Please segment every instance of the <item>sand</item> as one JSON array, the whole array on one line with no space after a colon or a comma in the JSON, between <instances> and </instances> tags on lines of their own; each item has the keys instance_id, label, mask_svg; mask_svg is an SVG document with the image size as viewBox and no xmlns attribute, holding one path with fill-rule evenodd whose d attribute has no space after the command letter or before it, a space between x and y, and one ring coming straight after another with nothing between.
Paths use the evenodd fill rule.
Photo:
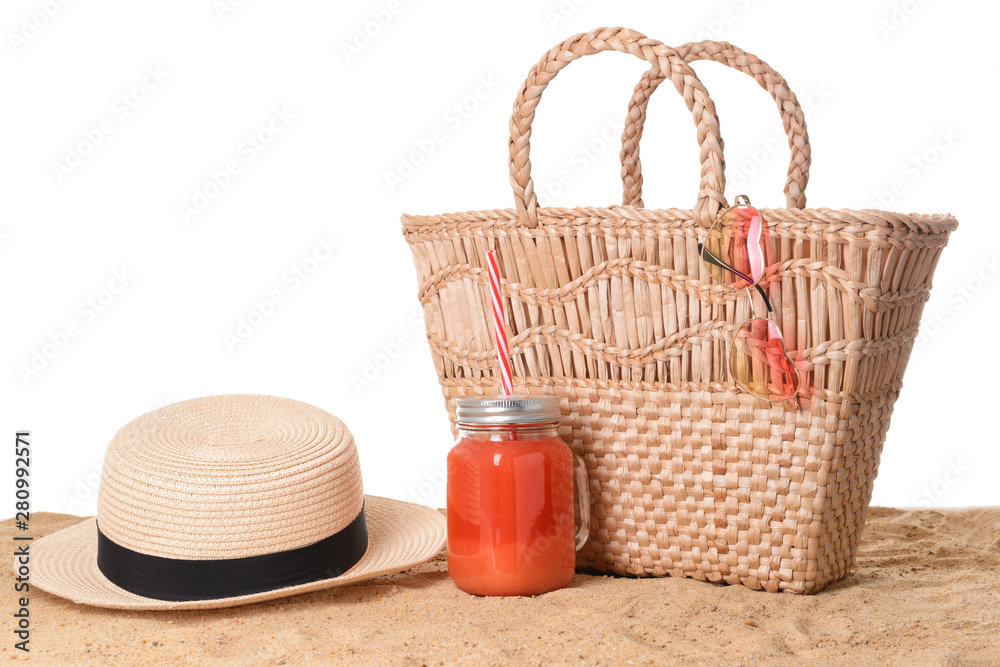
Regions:
<instances>
[{"instance_id":1,"label":"sand","mask_svg":"<svg viewBox=\"0 0 1000 667\"><path fill-rule=\"evenodd\" d=\"M663 664L775 664L809 660L817 664L950 665L1000 664L1000 508L947 511L872 508L853 575L814 596L775 594L684 579L633 579L577 574L572 587L537 598L487 599L465 595L449 582L444 554L415 570L362 584L244 607L198 612L123 612L85 607L36 590L31 598L33 629L30 658L36 664L300 664L412 665ZM12 647L12 574L5 573L4 650L11 661L30 659ZM36 538L80 521L80 517L43 513L32 515L32 532ZM13 521L2 523L8 546Z\"/></svg>"}]
</instances>

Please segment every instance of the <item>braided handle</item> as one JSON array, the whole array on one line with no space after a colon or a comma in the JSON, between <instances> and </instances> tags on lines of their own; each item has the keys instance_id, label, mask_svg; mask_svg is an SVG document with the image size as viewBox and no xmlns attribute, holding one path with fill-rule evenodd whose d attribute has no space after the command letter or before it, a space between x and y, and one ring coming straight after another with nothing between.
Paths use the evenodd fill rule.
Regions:
<instances>
[{"instance_id":1,"label":"braided handle","mask_svg":"<svg viewBox=\"0 0 1000 667\"><path fill-rule=\"evenodd\" d=\"M688 62L703 60L714 60L752 76L771 96L779 108L791 153L785 189L787 208L806 208L805 192L811 160L811 151L804 116L796 96L782 76L754 55L726 42L704 41L685 44L677 49L677 53ZM655 67L646 72L635 89L629 107L620 156L622 167L623 205L642 207L642 179L639 145L643 130L649 98L665 77Z\"/></svg>"},{"instance_id":2,"label":"braided handle","mask_svg":"<svg viewBox=\"0 0 1000 667\"><path fill-rule=\"evenodd\" d=\"M628 53L652 63L658 72L668 73L675 87L682 95L695 120L701 160L701 181L694 211L695 219L708 228L725 204L724 195L725 183L723 149L714 103L690 66L674 49L634 31L622 28L601 28L590 32L574 36L553 48L532 68L516 98L510 122L510 173L519 223L532 229L537 226L537 201L530 173L531 163L529 158L531 126L536 108L547 85L563 67L582 56L612 50Z\"/></svg>"}]
</instances>

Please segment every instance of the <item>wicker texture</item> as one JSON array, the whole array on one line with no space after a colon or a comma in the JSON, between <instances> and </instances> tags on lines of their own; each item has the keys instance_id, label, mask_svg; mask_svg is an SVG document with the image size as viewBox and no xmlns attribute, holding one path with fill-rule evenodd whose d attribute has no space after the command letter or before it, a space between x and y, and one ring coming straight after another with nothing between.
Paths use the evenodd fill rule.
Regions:
<instances>
[{"instance_id":1,"label":"wicker texture","mask_svg":"<svg viewBox=\"0 0 1000 667\"><path fill-rule=\"evenodd\" d=\"M669 574L809 594L846 575L853 561L885 435L938 258L957 222L951 216L804 208L810 153L802 110L782 78L758 59L724 43L702 42L674 50L633 31L612 27L573 37L551 50L531 71L516 100L510 126L510 166L515 209L402 217L415 262L430 346L453 425L456 398L496 393L496 354L491 335L485 252L498 250L516 392L564 398L563 436L587 463L593 507L590 540L578 556L578 567L642 576ZM748 73L773 95L783 116L792 156L785 190L790 209L761 209L769 230L773 261L762 280L803 382L798 411L739 392L727 377L728 342L736 326L751 316L748 297L713 283L696 248L725 201L723 147L713 103L685 59L713 59ZM652 63L632 98L622 151L625 206L604 208L538 208L530 177L529 128L542 91L558 70L579 56L606 50L629 52ZM701 145L702 179L694 209L642 209L638 144L649 94L668 77L691 108Z\"/></svg>"},{"instance_id":2,"label":"wicker texture","mask_svg":"<svg viewBox=\"0 0 1000 667\"><path fill-rule=\"evenodd\" d=\"M685 44L677 49L678 54L688 62L703 60L714 60L751 76L772 96L779 109L791 152L791 157L785 189L787 208L806 208L805 191L811 159L810 146L803 113L795 95L783 77L758 58L726 42L707 41ZM639 147L649 98L666 77L655 67L643 75L630 101L625 130L623 134L621 155L623 188L623 205L643 208L642 179Z\"/></svg>"}]
</instances>

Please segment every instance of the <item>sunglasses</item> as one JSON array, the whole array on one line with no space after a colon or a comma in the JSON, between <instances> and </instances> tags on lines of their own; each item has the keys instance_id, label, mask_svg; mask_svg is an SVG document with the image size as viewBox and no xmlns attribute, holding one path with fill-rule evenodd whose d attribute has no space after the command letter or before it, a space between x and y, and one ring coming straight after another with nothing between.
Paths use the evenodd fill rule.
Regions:
<instances>
[{"instance_id":1,"label":"sunglasses","mask_svg":"<svg viewBox=\"0 0 1000 667\"><path fill-rule=\"evenodd\" d=\"M788 356L780 329L772 320L773 311L765 290L758 284L768 263L770 244L767 237L767 226L759 211L751 205L748 196L738 195L733 206L723 211L711 228L704 243L698 245L699 253L715 281L734 290L745 290L750 298L751 317L738 327L729 349L729 369L732 380L742 389L753 396L774 402L789 402L789 407L797 409L795 398L799 392L801 380L798 370ZM755 288L767 309L767 317L757 317L751 288Z\"/></svg>"}]
</instances>

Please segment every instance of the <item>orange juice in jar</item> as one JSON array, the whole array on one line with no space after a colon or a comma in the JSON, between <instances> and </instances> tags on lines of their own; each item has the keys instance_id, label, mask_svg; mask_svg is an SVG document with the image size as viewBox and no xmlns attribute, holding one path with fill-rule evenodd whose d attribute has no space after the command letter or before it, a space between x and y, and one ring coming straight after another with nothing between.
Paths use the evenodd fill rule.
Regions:
<instances>
[{"instance_id":1,"label":"orange juice in jar","mask_svg":"<svg viewBox=\"0 0 1000 667\"><path fill-rule=\"evenodd\" d=\"M495 596L535 595L563 588L571 582L575 569L575 551L585 543L589 524L586 472L582 461L559 436L559 398L506 396L458 400L457 414L460 438L448 456L448 564L450 577L459 588L471 594Z\"/></svg>"}]
</instances>

